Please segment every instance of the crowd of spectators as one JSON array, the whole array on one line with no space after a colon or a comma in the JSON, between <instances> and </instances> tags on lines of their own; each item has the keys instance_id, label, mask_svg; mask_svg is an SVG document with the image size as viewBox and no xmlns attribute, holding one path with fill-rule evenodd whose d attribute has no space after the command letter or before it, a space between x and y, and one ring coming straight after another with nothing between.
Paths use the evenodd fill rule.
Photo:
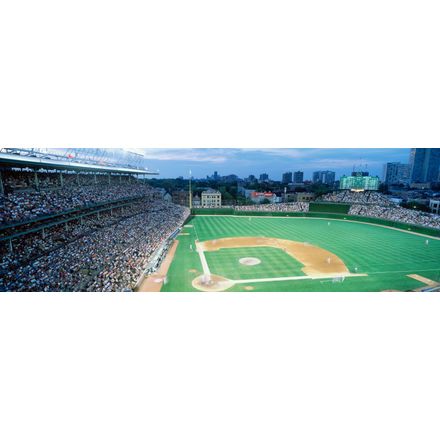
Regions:
<instances>
[{"instance_id":1,"label":"crowd of spectators","mask_svg":"<svg viewBox=\"0 0 440 440\"><path fill-rule=\"evenodd\" d=\"M47 171L39 171L35 174L32 170L25 171L13 170L3 170L2 175L3 185L11 191L23 191L35 189L42 189L55 188L64 185L82 186L100 184L116 183L121 184L135 181L135 177L126 175L102 173L66 171L60 172L55 170Z\"/></svg>"},{"instance_id":2,"label":"crowd of spectators","mask_svg":"<svg viewBox=\"0 0 440 440\"><path fill-rule=\"evenodd\" d=\"M54 250L58 247L65 245L84 235L96 230L109 226L117 222L124 217L128 217L143 212L146 207L144 202L137 202L122 207L82 216L73 220L36 231L13 240L12 244L13 250L13 258L9 251L9 246L0 246L0 258L3 258L0 265L3 269L7 267L6 263L14 261L16 265L17 263L23 264L37 257Z\"/></svg>"},{"instance_id":3,"label":"crowd of spectators","mask_svg":"<svg viewBox=\"0 0 440 440\"><path fill-rule=\"evenodd\" d=\"M332 202L337 203L358 204L367 205L390 206L394 206L394 203L389 200L386 196L381 193L373 191L356 192L352 191L344 190L325 194L315 201L320 202Z\"/></svg>"},{"instance_id":4,"label":"crowd of spectators","mask_svg":"<svg viewBox=\"0 0 440 440\"><path fill-rule=\"evenodd\" d=\"M291 203L282 203L270 204L248 205L240 205L233 207L237 211L245 211L268 212L309 212L309 203L305 202L293 202Z\"/></svg>"},{"instance_id":5,"label":"crowd of spectators","mask_svg":"<svg viewBox=\"0 0 440 440\"><path fill-rule=\"evenodd\" d=\"M58 240L56 234L45 239L41 238L33 243L29 241L23 245L19 245L13 254L5 254L0 265L0 290L13 291L123 291L133 289L135 285L154 252L161 246L169 235L182 225L190 210L186 208L162 201L155 201L148 205L144 204L141 212L135 212L136 208L117 218L105 218L94 224L92 218L88 219L82 224L76 224L64 239L59 240L62 231L58 231ZM39 248L45 254L37 256ZM35 246L36 252L26 248ZM28 262L24 263L25 258Z\"/></svg>"},{"instance_id":6,"label":"crowd of spectators","mask_svg":"<svg viewBox=\"0 0 440 440\"><path fill-rule=\"evenodd\" d=\"M375 191L356 192L348 191L340 191L327 194L321 197L319 201L327 202L346 203L351 204L348 214L370 217L380 218L388 220L429 227L440 228L440 216L438 215L427 213L417 210L403 208L393 202L383 194Z\"/></svg>"},{"instance_id":7,"label":"crowd of spectators","mask_svg":"<svg viewBox=\"0 0 440 440\"><path fill-rule=\"evenodd\" d=\"M43 216L60 213L69 210L77 208L81 208L98 203L103 203L116 201L127 198L144 197L154 198L155 194L155 190L144 184L139 182L122 185L116 183L104 185L93 185L76 187L68 185L49 190L42 190L16 191L4 196L0 196L0 225L30 220Z\"/></svg>"},{"instance_id":8,"label":"crowd of spectators","mask_svg":"<svg viewBox=\"0 0 440 440\"><path fill-rule=\"evenodd\" d=\"M350 207L349 214L363 216L381 218L388 220L401 222L416 225L435 228L440 228L440 215L433 214L415 210L403 208L397 205L391 206L367 205L355 204Z\"/></svg>"}]
</instances>

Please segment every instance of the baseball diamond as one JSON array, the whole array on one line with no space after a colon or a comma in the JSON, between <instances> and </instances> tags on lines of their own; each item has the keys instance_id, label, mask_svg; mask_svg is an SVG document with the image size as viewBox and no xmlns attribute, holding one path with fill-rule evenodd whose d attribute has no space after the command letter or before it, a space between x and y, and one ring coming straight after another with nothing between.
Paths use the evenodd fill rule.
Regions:
<instances>
[{"instance_id":1,"label":"baseball diamond","mask_svg":"<svg viewBox=\"0 0 440 440\"><path fill-rule=\"evenodd\" d=\"M419 290L440 283L440 239L429 236L429 246L425 245L427 236L384 226L333 218L315 218L254 216L251 222L247 216L216 215L196 215L189 220L185 228L185 234L177 237L178 244L165 281L160 291L228 291L232 292L261 291L395 291ZM242 259L259 260L259 264L250 265L239 263Z\"/></svg>"}]
</instances>

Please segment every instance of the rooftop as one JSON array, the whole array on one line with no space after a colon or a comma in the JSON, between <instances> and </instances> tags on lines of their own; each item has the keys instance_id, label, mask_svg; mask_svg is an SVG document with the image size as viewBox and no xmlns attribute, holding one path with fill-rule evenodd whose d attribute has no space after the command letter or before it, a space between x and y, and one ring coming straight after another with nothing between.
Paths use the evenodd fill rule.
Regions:
<instances>
[{"instance_id":1,"label":"rooftop","mask_svg":"<svg viewBox=\"0 0 440 440\"><path fill-rule=\"evenodd\" d=\"M54 157L39 155L22 155L18 153L8 152L0 152L0 167L25 168L42 169L40 168L51 169L98 172L111 172L129 174L156 175L159 173L150 170L127 167L83 163L69 159L59 159Z\"/></svg>"}]
</instances>

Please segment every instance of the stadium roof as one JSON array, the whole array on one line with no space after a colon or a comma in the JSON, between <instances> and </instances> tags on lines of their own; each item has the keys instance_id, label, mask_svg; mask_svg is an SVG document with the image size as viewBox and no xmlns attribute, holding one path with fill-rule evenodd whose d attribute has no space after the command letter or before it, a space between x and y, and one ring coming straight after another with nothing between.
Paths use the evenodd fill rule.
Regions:
<instances>
[{"instance_id":1,"label":"stadium roof","mask_svg":"<svg viewBox=\"0 0 440 440\"><path fill-rule=\"evenodd\" d=\"M71 160L59 160L50 158L46 158L29 156L23 156L18 154L0 153L0 166L15 167L25 168L26 167L33 168L58 169L78 171L112 172L119 173L139 174L146 175L158 175L158 172L143 169L93 164L86 164Z\"/></svg>"}]
</instances>

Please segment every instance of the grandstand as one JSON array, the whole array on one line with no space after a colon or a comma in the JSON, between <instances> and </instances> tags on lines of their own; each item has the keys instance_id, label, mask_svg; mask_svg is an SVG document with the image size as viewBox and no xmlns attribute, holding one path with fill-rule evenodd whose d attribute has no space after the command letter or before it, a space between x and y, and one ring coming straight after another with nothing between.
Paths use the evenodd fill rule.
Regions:
<instances>
[{"instance_id":1,"label":"grandstand","mask_svg":"<svg viewBox=\"0 0 440 440\"><path fill-rule=\"evenodd\" d=\"M120 166L115 160L117 152L107 151L111 160L106 160L105 151L100 155L98 150L70 152L63 155L37 149L4 149L0 149L0 291L111 291L132 290L145 269L151 267L150 258L159 248L166 252L166 239L176 231L189 213L187 209L163 201L161 193L149 186L144 178L155 173L141 166L141 160L129 161L132 155L119 152L122 161Z\"/></svg>"},{"instance_id":2,"label":"grandstand","mask_svg":"<svg viewBox=\"0 0 440 440\"><path fill-rule=\"evenodd\" d=\"M193 214L207 215L211 214L236 215L271 215L306 216L311 217L323 214L348 218L347 214L353 220L370 219L369 221L375 223L391 222L393 226L408 229L408 226L415 228L428 228L433 229L436 236L440 231L440 215L401 207L382 194L375 191L355 192L344 190L323 195L314 202L298 202L258 205L246 205L224 206L220 209L208 209L196 208L192 210Z\"/></svg>"}]
</instances>

